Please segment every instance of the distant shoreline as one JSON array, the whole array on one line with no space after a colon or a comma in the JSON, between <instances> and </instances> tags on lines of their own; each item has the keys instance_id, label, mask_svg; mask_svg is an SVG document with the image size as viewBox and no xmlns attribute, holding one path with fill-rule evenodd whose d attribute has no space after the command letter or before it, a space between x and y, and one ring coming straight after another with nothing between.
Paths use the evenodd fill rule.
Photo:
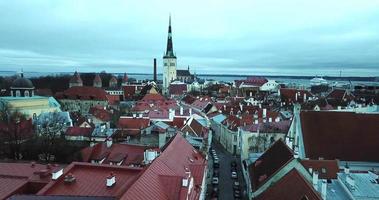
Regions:
<instances>
[{"instance_id":1,"label":"distant shoreline","mask_svg":"<svg viewBox=\"0 0 379 200\"><path fill-rule=\"evenodd\" d=\"M231 74L197 74L197 76L204 77L239 77L243 79L250 76L257 76L269 78L274 78L295 79L309 79L309 80L315 77L316 76L302 75L251 75ZM318 76L327 80L346 81L360 81L375 82L379 82L379 77L377 76L344 76L338 77L340 76ZM75 72L30 72L26 71L25 73L30 74L41 74L38 76L64 75L67 74L72 74ZM132 76L134 75L151 76L154 74L148 73L127 73L127 74ZM0 76L3 76L3 74L15 74L18 72L14 71L6 71L2 70L4 71L0 71ZM97 73L95 72L82 72L83 74L90 73ZM120 72L121 73L111 73L114 74L119 74L117 75L125 74ZM161 72L160 74L159 72L158 76L162 76ZM105 72L108 73L110 72Z\"/></svg>"}]
</instances>

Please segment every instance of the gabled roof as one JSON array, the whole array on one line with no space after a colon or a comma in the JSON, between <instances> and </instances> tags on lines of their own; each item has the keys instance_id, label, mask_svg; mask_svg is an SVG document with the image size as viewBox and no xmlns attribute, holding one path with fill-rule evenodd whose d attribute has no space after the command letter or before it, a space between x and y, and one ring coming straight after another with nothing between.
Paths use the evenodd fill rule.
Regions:
<instances>
[{"instance_id":1,"label":"gabled roof","mask_svg":"<svg viewBox=\"0 0 379 200\"><path fill-rule=\"evenodd\" d=\"M161 155L153 161L153 162L144 172L140 177L122 197L121 199L140 200L150 199L163 200L170 200L183 199L184 194L187 194L187 188L180 185L181 181L185 176L188 170L194 178L195 183L190 195L199 195L197 190L193 189L199 186L197 184L202 182L203 176L206 169L207 163L204 157L189 144L180 134L176 134L168 144Z\"/></svg>"},{"instance_id":2,"label":"gabled roof","mask_svg":"<svg viewBox=\"0 0 379 200\"><path fill-rule=\"evenodd\" d=\"M254 199L261 200L275 200L280 199L297 200L301 200L305 199L310 200L323 200L318 193L313 187L296 169L293 169L289 172L277 182L272 185L266 190Z\"/></svg>"},{"instance_id":3,"label":"gabled roof","mask_svg":"<svg viewBox=\"0 0 379 200\"><path fill-rule=\"evenodd\" d=\"M186 91L187 93L187 86L184 82L183 84L170 84L169 89L169 93L173 95L181 95L185 93Z\"/></svg>"},{"instance_id":4,"label":"gabled roof","mask_svg":"<svg viewBox=\"0 0 379 200\"><path fill-rule=\"evenodd\" d=\"M264 153L263 155L259 157L256 161L248 166L249 173L252 190L255 191L261 187L261 186L281 169L294 159L293 153L283 141L279 139L268 149Z\"/></svg>"},{"instance_id":5,"label":"gabled roof","mask_svg":"<svg viewBox=\"0 0 379 200\"><path fill-rule=\"evenodd\" d=\"M182 128L182 131L187 131L197 137L207 137L208 131L209 131L207 127L205 127L199 122L195 119L192 119L190 124L188 124Z\"/></svg>"},{"instance_id":6,"label":"gabled roof","mask_svg":"<svg viewBox=\"0 0 379 200\"><path fill-rule=\"evenodd\" d=\"M141 165L144 158L144 151L147 149L151 149L151 147L138 145L125 144L119 143L113 144L109 147L107 147L105 142L96 144L92 147L87 147L81 151L83 160L85 162L90 162L93 160L99 161L105 159L102 164L117 163L122 162L122 165L129 165L133 164L137 165Z\"/></svg>"},{"instance_id":7,"label":"gabled roof","mask_svg":"<svg viewBox=\"0 0 379 200\"><path fill-rule=\"evenodd\" d=\"M88 110L90 111L88 112L98 119L104 122L107 122L111 120L112 118L112 114L111 112L107 110L102 107L100 107L94 106L96 107L92 107Z\"/></svg>"},{"instance_id":8,"label":"gabled roof","mask_svg":"<svg viewBox=\"0 0 379 200\"><path fill-rule=\"evenodd\" d=\"M142 170L141 168L130 167L110 165L104 165L84 163L73 162L69 166L65 168L63 175L59 177L56 181L53 181L46 185L43 189L38 192L38 195L58 195L81 196L97 196L120 197L135 181L139 177ZM115 174L116 183L111 187L106 187L106 179L111 173ZM65 183L65 175L71 174L76 178L75 182L71 183Z\"/></svg>"},{"instance_id":9,"label":"gabled roof","mask_svg":"<svg viewBox=\"0 0 379 200\"><path fill-rule=\"evenodd\" d=\"M70 136L77 136L90 137L94 129L95 128L89 127L91 128L83 127L68 127L66 131L65 135Z\"/></svg>"},{"instance_id":10,"label":"gabled roof","mask_svg":"<svg viewBox=\"0 0 379 200\"><path fill-rule=\"evenodd\" d=\"M304 94L308 100L309 97L313 97L313 94L309 92L311 91L305 90L296 89L290 88L281 88L280 90L280 94L282 101L291 102L304 102ZM296 97L297 95L297 99Z\"/></svg>"},{"instance_id":11,"label":"gabled roof","mask_svg":"<svg viewBox=\"0 0 379 200\"><path fill-rule=\"evenodd\" d=\"M165 99L162 95L158 94L154 94L148 93L150 94L146 94L142 99L142 101L164 101Z\"/></svg>"},{"instance_id":12,"label":"gabled roof","mask_svg":"<svg viewBox=\"0 0 379 200\"><path fill-rule=\"evenodd\" d=\"M312 169L312 171L317 171L318 173L319 178L324 179L337 179L337 173L339 172L339 168L337 160L301 160L301 163L307 170Z\"/></svg>"},{"instance_id":13,"label":"gabled roof","mask_svg":"<svg viewBox=\"0 0 379 200\"><path fill-rule=\"evenodd\" d=\"M305 151L305 157L312 159L318 159L321 157L325 159L332 160L337 159L345 161L379 162L379 157L376 149L379 145L379 114L368 114L348 112L317 111L302 111L300 115L301 119L301 125Z\"/></svg>"},{"instance_id":14,"label":"gabled roof","mask_svg":"<svg viewBox=\"0 0 379 200\"><path fill-rule=\"evenodd\" d=\"M72 87L64 91L63 93L57 94L57 98L60 99L70 99L89 100L94 100L107 101L107 94L104 89L94 87L86 86L74 86L76 87Z\"/></svg>"}]
</instances>

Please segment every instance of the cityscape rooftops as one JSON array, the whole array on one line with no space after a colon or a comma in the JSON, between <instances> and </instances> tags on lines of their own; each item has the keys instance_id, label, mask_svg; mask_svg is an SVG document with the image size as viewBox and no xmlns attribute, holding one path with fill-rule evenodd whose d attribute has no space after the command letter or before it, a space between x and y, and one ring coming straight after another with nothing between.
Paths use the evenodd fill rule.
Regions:
<instances>
[{"instance_id":1,"label":"cityscape rooftops","mask_svg":"<svg viewBox=\"0 0 379 200\"><path fill-rule=\"evenodd\" d=\"M141 168L110 165L103 165L84 163L73 162L69 166L65 168L63 175L56 180L49 183L42 189L38 193L38 195L57 195L80 196L96 196L115 197L119 197L126 192L128 188L132 185L139 176L142 171ZM109 176L114 176L113 184L107 186L107 179L113 178Z\"/></svg>"}]
</instances>

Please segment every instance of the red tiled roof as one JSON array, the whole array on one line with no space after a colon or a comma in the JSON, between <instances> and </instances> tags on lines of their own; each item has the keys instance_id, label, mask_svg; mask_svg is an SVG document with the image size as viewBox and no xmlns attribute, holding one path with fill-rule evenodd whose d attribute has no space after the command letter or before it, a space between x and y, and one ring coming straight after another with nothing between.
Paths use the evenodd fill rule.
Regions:
<instances>
[{"instance_id":1,"label":"red tiled roof","mask_svg":"<svg viewBox=\"0 0 379 200\"><path fill-rule=\"evenodd\" d=\"M313 97L313 93L312 95L308 90L303 90L288 88L281 88L280 90L280 94L282 101L284 101L288 103L293 102L304 102L304 94L306 94L306 98ZM296 100L296 93L297 95L297 101Z\"/></svg>"},{"instance_id":2,"label":"red tiled roof","mask_svg":"<svg viewBox=\"0 0 379 200\"><path fill-rule=\"evenodd\" d=\"M104 159L103 164L109 164L110 162L114 163L118 163L122 161L122 165L129 165L133 164L137 165L141 165L144 158L144 151L147 149L151 149L151 147L145 146L126 144L119 143L113 144L108 149L105 142L96 144L92 147L87 147L81 151L83 160L85 162L91 162L92 159L98 161Z\"/></svg>"},{"instance_id":3,"label":"red tiled roof","mask_svg":"<svg viewBox=\"0 0 379 200\"><path fill-rule=\"evenodd\" d=\"M142 200L149 199L164 200L171 199L169 200L183 199L187 191L186 188L179 185L182 179L186 174L186 169L189 170L194 178L195 183L194 188L196 188L196 184L201 182L203 178L204 170L206 170L207 162L202 155L198 152L178 133L168 144L161 155L153 161L153 162L127 192L123 195L121 199L129 200ZM190 195L199 195L197 191L193 189Z\"/></svg>"},{"instance_id":4,"label":"red tiled roof","mask_svg":"<svg viewBox=\"0 0 379 200\"><path fill-rule=\"evenodd\" d=\"M182 131L188 131L188 132L193 134L198 137L207 137L208 135L208 131L209 131L207 127L205 127L199 123L196 119L192 119L190 124L188 124L182 128Z\"/></svg>"},{"instance_id":5,"label":"red tiled roof","mask_svg":"<svg viewBox=\"0 0 379 200\"><path fill-rule=\"evenodd\" d=\"M189 105L193 103L195 100L196 102L196 98L191 95L187 95L180 101L182 101Z\"/></svg>"},{"instance_id":6,"label":"red tiled roof","mask_svg":"<svg viewBox=\"0 0 379 200\"><path fill-rule=\"evenodd\" d=\"M89 113L91 114L98 119L99 119L104 122L106 122L110 121L112 117L112 113L111 112L107 110L102 107L92 107L89 109Z\"/></svg>"},{"instance_id":7,"label":"red tiled roof","mask_svg":"<svg viewBox=\"0 0 379 200\"><path fill-rule=\"evenodd\" d=\"M122 86L123 91L124 93L124 97L125 99L129 99L135 95L136 94L137 86L131 85L125 85L127 86Z\"/></svg>"},{"instance_id":8,"label":"red tiled roof","mask_svg":"<svg viewBox=\"0 0 379 200\"><path fill-rule=\"evenodd\" d=\"M337 173L339 172L339 168L337 160L301 160L301 163L308 171L311 167L313 171L317 171L318 173L319 178L324 179L337 179Z\"/></svg>"},{"instance_id":9,"label":"red tiled roof","mask_svg":"<svg viewBox=\"0 0 379 200\"><path fill-rule=\"evenodd\" d=\"M185 93L186 91L187 93L187 86L184 82L183 84L170 84L169 89L169 93L173 95L181 95Z\"/></svg>"},{"instance_id":10,"label":"red tiled roof","mask_svg":"<svg viewBox=\"0 0 379 200\"><path fill-rule=\"evenodd\" d=\"M58 166L35 164L36 163L0 163L0 199L4 199L14 194L20 194L33 192L33 188L38 189L48 183L51 179L51 174L55 169L59 168ZM36 185L33 184L36 183Z\"/></svg>"},{"instance_id":11,"label":"red tiled roof","mask_svg":"<svg viewBox=\"0 0 379 200\"><path fill-rule=\"evenodd\" d=\"M64 91L63 93L57 94L57 98L60 99L71 99L90 100L94 100L107 101L107 94L104 89L94 87L86 86L74 86L76 87L72 87Z\"/></svg>"},{"instance_id":12,"label":"red tiled roof","mask_svg":"<svg viewBox=\"0 0 379 200\"><path fill-rule=\"evenodd\" d=\"M267 150L265 151L263 155L258 158L255 162L248 166L248 167L252 189L254 192L258 189L268 180L283 167L289 163L289 162L295 158L292 152L283 141L279 139Z\"/></svg>"},{"instance_id":13,"label":"red tiled roof","mask_svg":"<svg viewBox=\"0 0 379 200\"><path fill-rule=\"evenodd\" d=\"M235 80L236 86L239 87L241 86L241 84L252 86L259 87L266 83L267 82L269 81L266 78L262 77L254 76L250 76L252 77L249 77L245 80Z\"/></svg>"},{"instance_id":14,"label":"red tiled roof","mask_svg":"<svg viewBox=\"0 0 379 200\"><path fill-rule=\"evenodd\" d=\"M317 191L313 187L296 169L293 169L289 172L277 182L272 185L266 190L257 197L255 198L258 200L275 200L279 199L298 200L306 199L311 200L322 200Z\"/></svg>"},{"instance_id":15,"label":"red tiled roof","mask_svg":"<svg viewBox=\"0 0 379 200\"><path fill-rule=\"evenodd\" d=\"M301 123L304 145L306 157L313 159L318 159L321 157L325 159L332 160L337 159L345 161L354 161L379 162L379 158L376 150L379 144L379 114L368 114L348 112L314 111L302 111L300 115L301 119Z\"/></svg>"},{"instance_id":16,"label":"red tiled roof","mask_svg":"<svg viewBox=\"0 0 379 200\"><path fill-rule=\"evenodd\" d=\"M147 127L148 125L149 127L150 119L148 118L140 118L124 117L120 117L117 124L118 128L127 129L137 129L139 130Z\"/></svg>"},{"instance_id":17,"label":"red tiled roof","mask_svg":"<svg viewBox=\"0 0 379 200\"><path fill-rule=\"evenodd\" d=\"M148 93L150 94L146 94L142 99L142 101L164 101L165 99L162 95L158 94L154 94Z\"/></svg>"},{"instance_id":18,"label":"red tiled roof","mask_svg":"<svg viewBox=\"0 0 379 200\"><path fill-rule=\"evenodd\" d=\"M68 127L66 131L65 135L70 136L77 136L90 137L92 133L94 128L90 127L92 128L82 127Z\"/></svg>"},{"instance_id":19,"label":"red tiled roof","mask_svg":"<svg viewBox=\"0 0 379 200\"><path fill-rule=\"evenodd\" d=\"M46 185L43 189L38 192L38 195L58 195L81 196L99 196L120 197L135 181L139 176L142 170L141 168L134 168L122 166L108 165L104 165L84 163L73 162L64 170L64 174L57 180L53 181ZM116 183L111 187L106 187L106 178L112 173L114 173L116 178ZM70 173L76 178L75 182L71 183L64 183L65 176Z\"/></svg>"}]
</instances>

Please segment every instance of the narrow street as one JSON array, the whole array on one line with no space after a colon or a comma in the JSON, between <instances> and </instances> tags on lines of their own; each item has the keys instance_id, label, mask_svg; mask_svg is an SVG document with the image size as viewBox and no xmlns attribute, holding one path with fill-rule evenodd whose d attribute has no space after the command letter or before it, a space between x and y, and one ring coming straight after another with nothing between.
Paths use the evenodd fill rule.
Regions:
<instances>
[{"instance_id":1,"label":"narrow street","mask_svg":"<svg viewBox=\"0 0 379 200\"><path fill-rule=\"evenodd\" d=\"M225 150L217 141L213 141L212 145L212 149L216 150L217 155L219 159L220 165L218 170L219 172L219 183L217 187L219 188L218 199L223 200L234 200L233 184L237 179L233 179L231 176L231 163L233 160L237 162L238 182L240 183L240 187L241 195L243 195L245 190L245 185L242 174L239 158L234 156ZM207 199L211 199L211 197L213 186L210 181L208 188L208 194ZM213 158L211 151L209 157L209 162L212 163L211 166L213 166ZM213 178L213 167L210 167L210 180ZM247 199L244 195L239 199Z\"/></svg>"}]
</instances>

